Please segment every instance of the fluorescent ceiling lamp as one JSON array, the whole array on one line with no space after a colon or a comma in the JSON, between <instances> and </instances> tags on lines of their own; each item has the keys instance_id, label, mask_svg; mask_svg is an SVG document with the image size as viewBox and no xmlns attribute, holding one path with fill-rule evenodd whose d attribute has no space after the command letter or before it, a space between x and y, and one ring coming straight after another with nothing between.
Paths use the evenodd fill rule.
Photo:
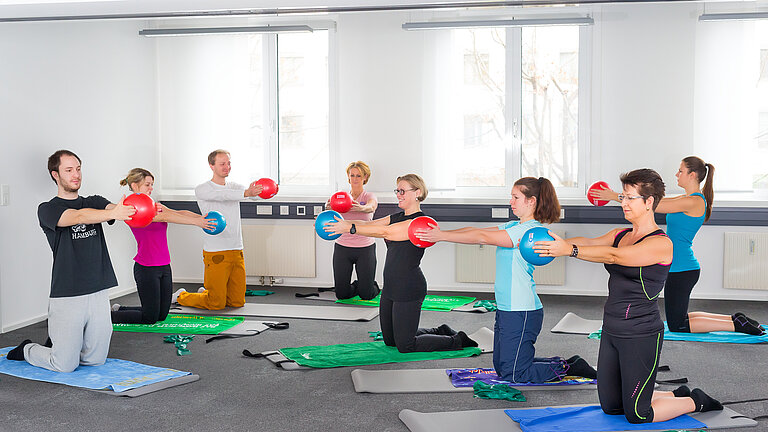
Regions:
<instances>
[{"instance_id":1,"label":"fluorescent ceiling lamp","mask_svg":"<svg viewBox=\"0 0 768 432\"><path fill-rule=\"evenodd\" d=\"M421 22L404 23L401 27L405 30L421 30L444 29L478 28L485 27L514 27L537 26L568 25L591 25L595 23L592 17L577 17L575 18L520 19L502 20L479 20L457 21Z\"/></svg>"},{"instance_id":2,"label":"fluorescent ceiling lamp","mask_svg":"<svg viewBox=\"0 0 768 432\"><path fill-rule=\"evenodd\" d=\"M272 26L268 25L266 26L228 27L190 28L146 29L139 31L139 35L150 37L173 36L207 35L214 34L245 33L278 33L313 32L313 28L307 25L278 25Z\"/></svg>"},{"instance_id":3,"label":"fluorescent ceiling lamp","mask_svg":"<svg viewBox=\"0 0 768 432\"><path fill-rule=\"evenodd\" d=\"M727 13L707 14L703 14L699 17L699 21L722 21L745 20L768 19L768 12L746 12L742 13Z\"/></svg>"}]
</instances>

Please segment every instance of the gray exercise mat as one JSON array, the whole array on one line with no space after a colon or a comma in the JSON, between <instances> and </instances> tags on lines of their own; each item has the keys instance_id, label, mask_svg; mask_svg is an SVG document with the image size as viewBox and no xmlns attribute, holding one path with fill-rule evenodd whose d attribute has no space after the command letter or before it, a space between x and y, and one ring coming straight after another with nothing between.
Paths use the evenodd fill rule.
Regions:
<instances>
[{"instance_id":1,"label":"gray exercise mat","mask_svg":"<svg viewBox=\"0 0 768 432\"><path fill-rule=\"evenodd\" d=\"M355 307L323 305L324 306L306 305L274 304L246 303L243 307L237 308L228 307L221 310L207 310L177 305L171 308L171 313L199 315L211 315L257 317L270 317L351 321L369 321L378 316L378 308L361 308Z\"/></svg>"},{"instance_id":2,"label":"gray exercise mat","mask_svg":"<svg viewBox=\"0 0 768 432\"><path fill-rule=\"evenodd\" d=\"M285 370L293 370L314 369L314 368L302 366L288 359L278 351L267 351L260 353L262 356ZM493 331L485 327L483 327L468 336L477 342L482 353L488 353L493 351Z\"/></svg>"},{"instance_id":3,"label":"gray exercise mat","mask_svg":"<svg viewBox=\"0 0 768 432\"><path fill-rule=\"evenodd\" d=\"M197 381L200 379L199 375L192 374L155 383L118 393L111 390L91 390L96 392L113 396L124 397L136 397L155 392L161 390L185 384Z\"/></svg>"},{"instance_id":4,"label":"gray exercise mat","mask_svg":"<svg viewBox=\"0 0 768 432\"><path fill-rule=\"evenodd\" d=\"M602 320L591 320L582 318L572 312L568 312L551 330L552 333L581 334L588 335L601 329L602 325Z\"/></svg>"},{"instance_id":5,"label":"gray exercise mat","mask_svg":"<svg viewBox=\"0 0 768 432\"><path fill-rule=\"evenodd\" d=\"M351 376L356 392L361 393L429 393L452 392L473 392L473 387L454 387L445 369L418 369L396 370L370 370L356 369L351 372ZM523 391L568 390L596 389L596 384L575 384L573 385L559 385L511 386Z\"/></svg>"},{"instance_id":6,"label":"gray exercise mat","mask_svg":"<svg viewBox=\"0 0 768 432\"><path fill-rule=\"evenodd\" d=\"M476 430L480 427L485 430L494 431L521 431L519 424L511 419L502 409L425 413L404 409L399 414L399 418L408 428L412 432L462 432ZM703 413L691 413L690 416L708 425L707 430L712 429L750 427L756 426L757 422L726 407L721 411L714 411ZM586 406L584 405L570 405L574 406Z\"/></svg>"},{"instance_id":7,"label":"gray exercise mat","mask_svg":"<svg viewBox=\"0 0 768 432\"><path fill-rule=\"evenodd\" d=\"M325 291L316 293L318 295L313 295L305 297L299 297L310 300L328 301L335 302L337 299L335 292L331 291ZM480 307L476 308L472 306L477 302L475 301L469 303L459 307L452 309L451 312L457 311L460 312L485 313L490 312L484 307ZM363 306L366 307L372 307L370 306Z\"/></svg>"},{"instance_id":8,"label":"gray exercise mat","mask_svg":"<svg viewBox=\"0 0 768 432\"><path fill-rule=\"evenodd\" d=\"M276 322L271 322L253 321L245 320L237 325L223 332L219 333L219 335L223 335L246 336L260 333L268 329L267 323L276 324Z\"/></svg>"}]
</instances>

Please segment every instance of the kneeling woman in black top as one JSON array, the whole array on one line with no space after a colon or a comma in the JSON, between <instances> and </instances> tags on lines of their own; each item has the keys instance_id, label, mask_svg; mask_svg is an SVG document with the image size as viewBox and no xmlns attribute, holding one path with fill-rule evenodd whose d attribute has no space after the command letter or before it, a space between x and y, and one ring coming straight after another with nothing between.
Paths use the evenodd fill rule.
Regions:
<instances>
[{"instance_id":1,"label":"kneeling woman in black top","mask_svg":"<svg viewBox=\"0 0 768 432\"><path fill-rule=\"evenodd\" d=\"M325 231L336 234L350 233L371 237L384 238L387 246L387 252L384 270L384 285L381 293L380 310L380 322L384 343L389 346L396 346L400 352L419 352L449 350L456 350L470 346L478 346L463 332L456 332L444 324L436 328L418 328L421 306L427 291L426 280L419 266L425 250L414 245L408 240L408 227L411 220L424 215L420 208L420 203L426 198L428 191L424 181L417 174L408 174L397 178L397 187L395 191L398 201L398 207L404 211L371 221L340 221L326 224Z\"/></svg>"},{"instance_id":2,"label":"kneeling woman in black top","mask_svg":"<svg viewBox=\"0 0 768 432\"><path fill-rule=\"evenodd\" d=\"M543 256L571 256L587 261L604 263L609 275L608 298L604 307L603 324L597 368L598 394L602 409L607 414L624 414L630 423L645 423L665 421L687 413L722 409L722 405L699 389L690 390L684 385L672 392L653 391L662 346L664 329L657 303L657 299L664 285L673 255L673 244L655 222L654 211L664 195L664 184L658 173L649 169L639 169L622 175L623 192L619 196L624 216L632 225L631 229L615 229L600 237L594 238L578 237L564 240L551 233L556 240L536 243L535 251Z\"/></svg>"}]
</instances>

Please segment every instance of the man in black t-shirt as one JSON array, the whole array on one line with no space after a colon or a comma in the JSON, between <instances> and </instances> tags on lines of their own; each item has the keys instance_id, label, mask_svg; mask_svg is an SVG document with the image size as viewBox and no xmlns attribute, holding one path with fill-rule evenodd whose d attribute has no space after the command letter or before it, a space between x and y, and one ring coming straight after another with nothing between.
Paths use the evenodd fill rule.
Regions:
<instances>
[{"instance_id":1,"label":"man in black t-shirt","mask_svg":"<svg viewBox=\"0 0 768 432\"><path fill-rule=\"evenodd\" d=\"M135 207L123 205L123 200L115 205L99 195L81 197L78 192L81 185L81 162L78 156L67 150L58 150L48 160L48 173L59 188L57 196L38 206L38 218L53 253L53 265L48 317L49 340L43 345L26 340L7 354L9 360L25 360L32 365L59 372L71 372L81 365L99 365L104 363L108 353L112 330L109 299L107 289L116 286L117 282L108 253L101 223L129 219L135 212Z\"/></svg>"}]
</instances>

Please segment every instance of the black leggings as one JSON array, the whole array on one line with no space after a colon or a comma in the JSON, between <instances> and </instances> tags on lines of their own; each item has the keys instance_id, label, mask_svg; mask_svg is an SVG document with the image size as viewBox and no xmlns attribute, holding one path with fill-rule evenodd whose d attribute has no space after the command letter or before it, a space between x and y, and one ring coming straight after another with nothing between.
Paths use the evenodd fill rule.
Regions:
<instances>
[{"instance_id":1,"label":"black leggings","mask_svg":"<svg viewBox=\"0 0 768 432\"><path fill-rule=\"evenodd\" d=\"M659 359L663 341L663 331L650 336L627 338L614 337L602 331L598 359L597 372L598 394L601 407L606 414L613 415L619 415L623 414L630 423L649 423L653 421L654 415L651 405Z\"/></svg>"},{"instance_id":2,"label":"black leggings","mask_svg":"<svg viewBox=\"0 0 768 432\"><path fill-rule=\"evenodd\" d=\"M121 306L119 310L111 313L112 323L151 324L165 320L169 312L172 292L172 277L170 265L158 266L145 266L134 263L134 277L137 284L137 289L142 307L127 307Z\"/></svg>"},{"instance_id":3,"label":"black leggings","mask_svg":"<svg viewBox=\"0 0 768 432\"><path fill-rule=\"evenodd\" d=\"M334 274L335 292L338 299L347 299L358 295L365 300L369 300L375 297L379 294L379 289L375 282L376 262L376 253L375 244L365 247L346 247L335 243L333 259L333 268ZM355 266L358 279L354 287L350 282L353 266Z\"/></svg>"},{"instance_id":4,"label":"black leggings","mask_svg":"<svg viewBox=\"0 0 768 432\"><path fill-rule=\"evenodd\" d=\"M685 332L690 333L690 328L688 316L688 310L690 295L700 276L700 269L678 272L670 272L667 277L664 292L665 313L669 329L673 332Z\"/></svg>"},{"instance_id":5,"label":"black leggings","mask_svg":"<svg viewBox=\"0 0 768 432\"><path fill-rule=\"evenodd\" d=\"M461 348L461 341L457 336L439 335L437 328L418 328L423 299L405 302L393 301L382 296L380 300L380 323L384 342L388 346L396 346L399 352L425 352L449 350L457 350Z\"/></svg>"}]
</instances>

